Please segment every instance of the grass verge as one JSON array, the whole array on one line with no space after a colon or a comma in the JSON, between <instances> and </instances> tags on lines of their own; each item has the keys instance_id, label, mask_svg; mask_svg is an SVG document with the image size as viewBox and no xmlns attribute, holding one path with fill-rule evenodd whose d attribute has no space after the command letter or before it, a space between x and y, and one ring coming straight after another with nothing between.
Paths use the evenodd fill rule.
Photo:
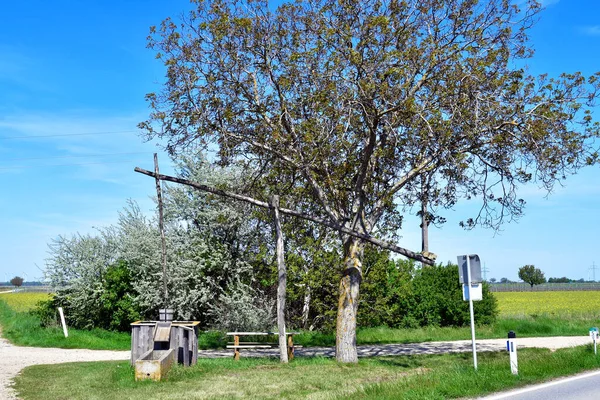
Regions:
<instances>
[{"instance_id":1,"label":"grass verge","mask_svg":"<svg viewBox=\"0 0 600 400\"><path fill-rule=\"evenodd\" d=\"M99 399L116 398L139 399L214 399L218 398L279 399L321 398L354 399L440 399L476 396L550 379L600 367L600 358L594 356L590 346L552 351L541 349L523 349L520 353L520 376L511 376L507 353L480 353L478 371L473 370L470 354L385 357L363 359L356 365L337 364L334 360L321 358L299 358L285 366L272 359L244 359L238 362L228 359L201 359L196 366L189 368L175 367L164 382L135 382L132 369L127 362L76 363L27 367L16 379L15 388L23 400L52 399Z\"/></svg>"},{"instance_id":2,"label":"grass verge","mask_svg":"<svg viewBox=\"0 0 600 400\"><path fill-rule=\"evenodd\" d=\"M16 345L25 346L94 349L117 350L129 350L131 345L130 334L114 332L99 329L89 330L83 330L69 329L69 337L65 339L61 327L51 328L44 328L40 326L40 322L38 317L28 312L19 312L10 307L4 300L0 298L0 324L2 328L2 336Z\"/></svg>"},{"instance_id":3,"label":"grass verge","mask_svg":"<svg viewBox=\"0 0 600 400\"><path fill-rule=\"evenodd\" d=\"M600 320L595 318L565 318L543 315L540 316L504 317L492 325L480 326L476 327L476 338L481 339L506 338L507 332L511 330L515 331L519 337L573 336L587 335L589 327L600 325ZM467 340L471 338L470 327L427 327L412 329L399 329L383 327L375 328L362 328L357 331L357 344L414 343L433 341ZM305 346L335 346L335 335L318 332L305 332L295 337L295 341Z\"/></svg>"}]
</instances>

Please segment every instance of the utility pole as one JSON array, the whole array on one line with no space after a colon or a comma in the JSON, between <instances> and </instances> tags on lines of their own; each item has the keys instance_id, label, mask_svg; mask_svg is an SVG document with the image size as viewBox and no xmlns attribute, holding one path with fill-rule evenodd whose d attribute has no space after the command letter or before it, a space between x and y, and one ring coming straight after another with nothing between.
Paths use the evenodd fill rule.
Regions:
<instances>
[{"instance_id":1,"label":"utility pole","mask_svg":"<svg viewBox=\"0 0 600 400\"><path fill-rule=\"evenodd\" d=\"M489 271L486 267L485 261L484 264L482 271L483 273L483 281L487 282L487 272L489 272Z\"/></svg>"},{"instance_id":2,"label":"utility pole","mask_svg":"<svg viewBox=\"0 0 600 400\"><path fill-rule=\"evenodd\" d=\"M592 281L596 282L596 279L595 272L597 268L595 265L595 262L593 262L592 266L590 266L589 270L593 271L592 272ZM589 278L589 275L588 276Z\"/></svg>"}]
</instances>

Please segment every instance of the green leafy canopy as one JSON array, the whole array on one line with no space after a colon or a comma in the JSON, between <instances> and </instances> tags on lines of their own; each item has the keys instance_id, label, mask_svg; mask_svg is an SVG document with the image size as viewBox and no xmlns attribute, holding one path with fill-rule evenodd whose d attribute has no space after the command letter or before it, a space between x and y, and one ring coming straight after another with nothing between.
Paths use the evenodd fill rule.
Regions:
<instances>
[{"instance_id":1,"label":"green leafy canopy","mask_svg":"<svg viewBox=\"0 0 600 400\"><path fill-rule=\"evenodd\" d=\"M527 34L541 6L535 1L524 2L522 11L506 0L335 1L331 0L285 3L273 10L266 1L197 0L195 9L177 21L169 19L150 31L149 44L168 70L162 91L146 96L154 112L140 125L150 137L165 137L172 155L193 144L218 149L221 164L240 163L251 168L269 191L287 194L284 200L362 232L394 233L402 224L402 213L420 199L419 178L428 180L427 198L432 207L442 210L463 198L481 201L479 212L462 222L467 228L479 224L492 227L521 214L525 203L516 196L517 185L535 180L549 190L558 181L583 166L596 163L599 154L593 144L599 130L589 111L599 90L598 74L587 78L578 73L550 77L528 75L515 61L532 56Z\"/></svg>"}]
</instances>

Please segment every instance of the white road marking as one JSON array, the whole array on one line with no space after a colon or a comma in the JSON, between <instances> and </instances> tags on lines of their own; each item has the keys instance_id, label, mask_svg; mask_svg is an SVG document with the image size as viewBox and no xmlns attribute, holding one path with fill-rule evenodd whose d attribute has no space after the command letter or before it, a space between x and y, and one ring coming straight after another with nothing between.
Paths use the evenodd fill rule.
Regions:
<instances>
[{"instance_id":1,"label":"white road marking","mask_svg":"<svg viewBox=\"0 0 600 400\"><path fill-rule=\"evenodd\" d=\"M517 395L534 391L557 385L574 381L598 375L600 375L600 370L567 378L563 378L559 379L549 382L511 391L496 395L484 397L487 400L495 400L502 399Z\"/></svg>"}]
</instances>

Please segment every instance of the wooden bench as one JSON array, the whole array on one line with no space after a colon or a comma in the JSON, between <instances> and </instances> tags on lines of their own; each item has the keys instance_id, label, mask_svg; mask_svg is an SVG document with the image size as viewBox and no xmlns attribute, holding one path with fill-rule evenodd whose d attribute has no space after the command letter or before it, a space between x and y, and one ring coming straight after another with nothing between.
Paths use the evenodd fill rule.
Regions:
<instances>
[{"instance_id":1,"label":"wooden bench","mask_svg":"<svg viewBox=\"0 0 600 400\"><path fill-rule=\"evenodd\" d=\"M239 361L240 355L240 349L264 349L279 348L279 343L271 342L243 342L239 339L250 336L277 336L280 334L276 332L227 332L226 335L233 336L233 343L228 344L226 347L234 350L234 359ZM303 346L294 345L293 339L293 335L300 333L298 332L286 332L287 340L287 346L288 360L292 360L294 357L294 351L296 348L300 348Z\"/></svg>"}]
</instances>

